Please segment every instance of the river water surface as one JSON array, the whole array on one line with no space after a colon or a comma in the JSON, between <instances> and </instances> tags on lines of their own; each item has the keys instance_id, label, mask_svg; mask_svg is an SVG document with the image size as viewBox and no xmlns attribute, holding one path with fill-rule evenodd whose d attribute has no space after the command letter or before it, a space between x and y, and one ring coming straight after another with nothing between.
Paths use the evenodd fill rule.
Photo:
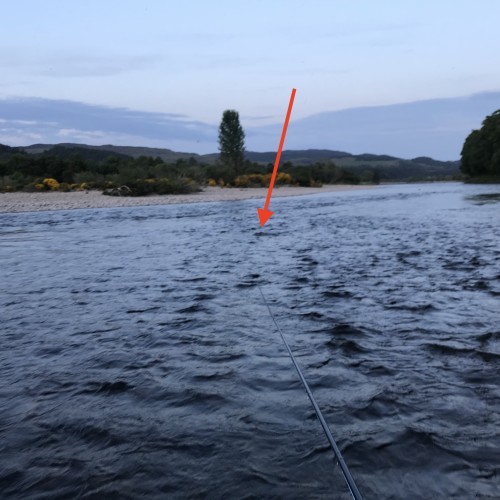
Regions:
<instances>
[{"instance_id":1,"label":"river water surface","mask_svg":"<svg viewBox=\"0 0 500 500\"><path fill-rule=\"evenodd\" d=\"M349 498L343 478L259 291L261 287L336 438L361 493L368 499L498 498L500 493L500 186L449 184L382 186L376 189L272 200L273 217L263 229L259 228L255 201L13 214L0 215L0 497L51 499L60 498Z\"/></svg>"}]
</instances>

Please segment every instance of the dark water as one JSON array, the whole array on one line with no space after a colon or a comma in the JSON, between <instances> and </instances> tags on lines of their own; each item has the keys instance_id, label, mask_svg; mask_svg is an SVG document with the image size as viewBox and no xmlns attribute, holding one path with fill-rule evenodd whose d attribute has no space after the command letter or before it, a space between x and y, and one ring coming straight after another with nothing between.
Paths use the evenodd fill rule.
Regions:
<instances>
[{"instance_id":1,"label":"dark water","mask_svg":"<svg viewBox=\"0 0 500 500\"><path fill-rule=\"evenodd\" d=\"M257 201L0 215L0 496L4 498L349 498L347 490L318 422L260 296L260 284L329 423L361 492L367 498L500 498L500 217L499 186L429 185L387 186L372 190L275 200L271 203L276 214L264 229L257 228Z\"/></svg>"}]
</instances>

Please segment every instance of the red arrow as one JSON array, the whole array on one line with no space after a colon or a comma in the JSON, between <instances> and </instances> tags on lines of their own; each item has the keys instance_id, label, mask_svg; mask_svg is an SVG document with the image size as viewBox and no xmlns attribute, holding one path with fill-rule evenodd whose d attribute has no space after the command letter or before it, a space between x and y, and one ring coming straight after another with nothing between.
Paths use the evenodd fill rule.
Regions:
<instances>
[{"instance_id":1,"label":"red arrow","mask_svg":"<svg viewBox=\"0 0 500 500\"><path fill-rule=\"evenodd\" d=\"M274 212L269 210L269 206L276 177L287 130L290 117L296 92L296 88L293 88L291 94L287 112L282 132L277 154L268 191L264 208L257 208L259 218L261 227L262 225L263 227L273 214Z\"/></svg>"}]
</instances>

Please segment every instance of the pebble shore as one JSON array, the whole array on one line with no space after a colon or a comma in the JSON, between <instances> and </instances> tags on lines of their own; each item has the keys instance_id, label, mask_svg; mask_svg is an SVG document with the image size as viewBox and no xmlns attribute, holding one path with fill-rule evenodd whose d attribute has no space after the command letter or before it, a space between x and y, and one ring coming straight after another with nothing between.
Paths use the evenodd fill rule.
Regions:
<instances>
[{"instance_id":1,"label":"pebble shore","mask_svg":"<svg viewBox=\"0 0 500 500\"><path fill-rule=\"evenodd\" d=\"M235 188L205 187L201 192L177 195L154 195L139 197L120 197L106 196L98 191L58 192L50 192L28 193L23 192L7 193L0 193L0 213L8 213L82 209L139 206L158 205L182 203L213 202L232 201L261 198L265 200L267 193L267 188ZM372 186L326 185L318 188L294 187L276 187L273 191L273 198L294 196L309 195L319 193L365 189L374 188Z\"/></svg>"}]
</instances>

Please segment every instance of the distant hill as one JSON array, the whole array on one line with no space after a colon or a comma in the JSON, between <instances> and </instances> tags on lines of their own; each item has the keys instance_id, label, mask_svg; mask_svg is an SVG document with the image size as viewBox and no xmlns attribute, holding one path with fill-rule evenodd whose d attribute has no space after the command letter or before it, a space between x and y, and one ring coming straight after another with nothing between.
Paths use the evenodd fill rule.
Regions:
<instances>
[{"instance_id":1,"label":"distant hill","mask_svg":"<svg viewBox=\"0 0 500 500\"><path fill-rule=\"evenodd\" d=\"M338 151L321 149L310 149L306 150L283 150L281 157L281 161L284 162L290 161L299 164L309 164L318 161L332 160L352 156L350 153ZM250 161L261 162L270 162L274 163L276 155L276 151L272 152L265 152L261 153L257 152L247 152L247 157Z\"/></svg>"},{"instance_id":2,"label":"distant hill","mask_svg":"<svg viewBox=\"0 0 500 500\"><path fill-rule=\"evenodd\" d=\"M135 158L142 156L159 157L166 162L174 162L179 159L183 159L187 160L193 157L198 163L214 164L217 160L220 154L216 153L201 155L194 153L176 152L169 149L127 146L102 145L98 146L73 143L60 143L58 144L36 144L20 148L31 154L36 154L45 153L51 151L52 154L56 152L61 153L61 148L65 148L73 154L79 153L86 157L85 150L97 150L109 153L128 156ZM350 153L338 151L317 149L311 149L307 150L286 150L282 152L281 161L284 162L290 161L297 164L308 165L317 161L322 161L331 160L348 157L353 157ZM264 152L256 152L246 151L246 158L251 161L261 163L274 163L276 156L276 151ZM363 155L368 156L376 157L376 155Z\"/></svg>"},{"instance_id":3,"label":"distant hill","mask_svg":"<svg viewBox=\"0 0 500 500\"><path fill-rule=\"evenodd\" d=\"M174 162L179 159L188 159L193 157L198 161L200 161L201 156L195 153L188 153L176 152L169 149L142 147L125 146L103 145L98 146L73 143L60 143L58 144L36 144L21 148L31 154L37 154L42 153L57 147L62 147L73 150L78 149L81 154L84 149L93 150L98 150L125 156L136 158L142 156L159 157L166 162Z\"/></svg>"},{"instance_id":4,"label":"distant hill","mask_svg":"<svg viewBox=\"0 0 500 500\"><path fill-rule=\"evenodd\" d=\"M308 166L318 162L332 162L336 165L355 174L360 175L367 171L375 171L382 181L401 181L433 179L446 179L460 176L460 161L441 161L426 157L419 157L409 160L387 155L363 154L355 155L340 151L320 149L310 149L306 150L284 150L281 157L281 163L290 162L296 165ZM100 161L109 156L123 156L136 158L143 156L159 157L167 163L173 163L180 159L184 160L195 159L199 164L213 165L218 159L218 153L202 155L194 153L176 152L168 149L141 147L104 145L99 146L71 143L54 144L36 144L18 149L23 150L30 154L48 154L64 158L74 155L79 155L89 160ZM262 152L255 152L247 151L246 158L251 161L265 165L275 163L276 151Z\"/></svg>"},{"instance_id":5,"label":"distant hill","mask_svg":"<svg viewBox=\"0 0 500 500\"><path fill-rule=\"evenodd\" d=\"M0 144L0 158L3 157L7 157L13 154L17 153L21 151L20 148L7 146L7 145Z\"/></svg>"}]
</instances>

